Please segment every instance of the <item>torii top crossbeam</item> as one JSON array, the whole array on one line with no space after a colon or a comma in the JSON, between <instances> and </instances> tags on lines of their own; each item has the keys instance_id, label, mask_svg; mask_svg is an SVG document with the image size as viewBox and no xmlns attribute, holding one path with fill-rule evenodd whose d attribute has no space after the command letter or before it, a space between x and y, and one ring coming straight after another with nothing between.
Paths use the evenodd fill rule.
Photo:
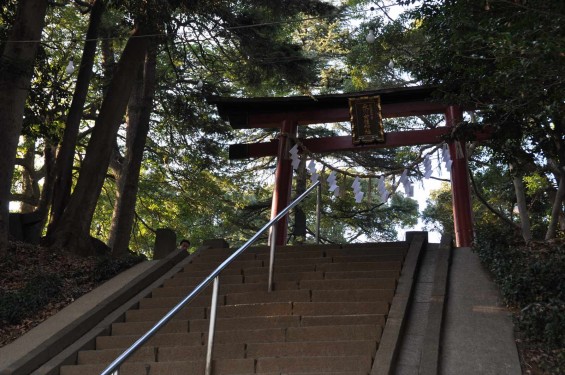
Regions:
<instances>
[{"instance_id":1,"label":"torii top crossbeam","mask_svg":"<svg viewBox=\"0 0 565 375\"><path fill-rule=\"evenodd\" d=\"M236 129L253 128L279 128L280 122L291 116L300 125L349 121L349 98L368 96L381 96L382 113L384 118L413 116L437 113L444 113L446 105L432 101L433 87L414 87L398 88L329 95L284 97L249 98L209 97L207 102L217 105L220 116L225 120L229 121L232 128Z\"/></svg>"},{"instance_id":2,"label":"torii top crossbeam","mask_svg":"<svg viewBox=\"0 0 565 375\"><path fill-rule=\"evenodd\" d=\"M230 159L238 159L267 156L278 156L275 180L275 188L271 213L272 218L288 205L290 200L292 170L288 154L292 142L291 138L296 136L298 126L313 124L350 121L349 98L380 96L382 118L404 117L433 114L445 114L447 126L438 128L385 133L385 142L359 145L354 144L351 136L328 137L301 140L304 146L310 151L318 153L356 150L360 151L375 148L386 148L403 146L441 143L443 136L451 131L451 127L462 120L462 112L460 108L431 100L436 88L423 86L368 91L331 95L257 98L208 97L206 101L217 106L221 118L229 122L233 129L260 128L280 128L280 136L270 142L230 145ZM470 246L472 242L472 228L469 186L466 156L456 152L455 144L450 144L450 150L453 162L452 169L452 187L456 238L459 246ZM287 231L287 221L281 220L277 228L277 244L281 245L285 243Z\"/></svg>"}]
</instances>

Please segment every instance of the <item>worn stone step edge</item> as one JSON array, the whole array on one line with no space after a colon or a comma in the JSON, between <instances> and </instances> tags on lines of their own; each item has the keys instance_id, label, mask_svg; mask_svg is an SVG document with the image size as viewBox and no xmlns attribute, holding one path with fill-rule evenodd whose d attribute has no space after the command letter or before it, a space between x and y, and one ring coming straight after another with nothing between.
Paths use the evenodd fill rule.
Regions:
<instances>
[{"instance_id":1,"label":"worn stone step edge","mask_svg":"<svg viewBox=\"0 0 565 375\"><path fill-rule=\"evenodd\" d=\"M312 357L307 361L297 361L297 358L290 357L278 358L269 358L257 360L251 359L220 359L213 362L214 373L219 375L226 374L252 374L279 375L282 369L286 369L283 374L292 375L302 375L307 373L288 370L290 367L299 368L306 370L308 375L324 374L337 375L354 375L366 373L364 369L368 362L370 368L370 359L365 356L345 356L343 357ZM142 375L148 372L152 375L165 375L185 373L190 374L199 374L204 372L204 360L197 361L184 361L157 363L126 363L120 370L120 375ZM101 364L94 365L66 366L61 369L61 375L98 375L105 367ZM363 368L363 370L355 371L331 371L330 365L336 368ZM318 367L324 367L323 372L313 372L308 370ZM274 367L277 371L268 371Z\"/></svg>"}]
</instances>

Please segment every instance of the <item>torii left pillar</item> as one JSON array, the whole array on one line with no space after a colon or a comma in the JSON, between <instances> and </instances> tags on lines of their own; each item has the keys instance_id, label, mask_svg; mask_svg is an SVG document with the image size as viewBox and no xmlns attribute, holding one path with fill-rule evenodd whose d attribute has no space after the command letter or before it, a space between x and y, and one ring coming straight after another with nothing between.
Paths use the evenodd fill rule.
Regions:
<instances>
[{"instance_id":1,"label":"torii left pillar","mask_svg":"<svg viewBox=\"0 0 565 375\"><path fill-rule=\"evenodd\" d=\"M289 156L289 151L292 146L292 141L288 135L297 136L297 121L290 119L285 119L281 125L281 132L279 136L276 172L275 173L275 186L273 194L271 213L271 219L274 217L290 204L291 191L292 185L292 165ZM275 245L280 246L285 245L288 231L288 213L284 218L280 219L276 227L276 234Z\"/></svg>"},{"instance_id":2,"label":"torii left pillar","mask_svg":"<svg viewBox=\"0 0 565 375\"><path fill-rule=\"evenodd\" d=\"M473 220L470 191L468 163L467 159L465 142L457 140L449 143L449 150L452 161L451 180L453 213L456 242L456 247L471 247L473 242ZM446 110L446 126L453 127L463 120L462 110L457 106L449 106Z\"/></svg>"}]
</instances>

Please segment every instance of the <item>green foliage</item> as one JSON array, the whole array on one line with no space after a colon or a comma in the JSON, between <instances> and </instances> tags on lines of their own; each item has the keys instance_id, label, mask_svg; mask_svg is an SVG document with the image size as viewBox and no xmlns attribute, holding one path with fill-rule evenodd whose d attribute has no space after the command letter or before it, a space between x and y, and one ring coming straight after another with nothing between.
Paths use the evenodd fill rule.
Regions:
<instances>
[{"instance_id":1,"label":"green foliage","mask_svg":"<svg viewBox=\"0 0 565 375\"><path fill-rule=\"evenodd\" d=\"M565 348L565 279L562 270L565 269L565 243L533 243L525 245L511 241L512 233L502 233L496 228L489 230L485 228L478 234L476 251L492 273L502 292L506 301L521 310L516 314L516 321L519 328L528 338L541 342L549 349Z\"/></svg>"},{"instance_id":2,"label":"green foliage","mask_svg":"<svg viewBox=\"0 0 565 375\"><path fill-rule=\"evenodd\" d=\"M346 243L358 241L395 241L398 237L397 228L413 226L417 221L417 202L398 193L392 195L388 202L384 204L375 196L375 190L369 202L368 196L359 204L355 202L353 192L346 188L353 183L353 178L345 178L337 182L346 192L338 198L329 195L323 197L322 206L322 227L321 234L328 242L339 243ZM311 215L310 228L314 228L315 211L314 200L309 208ZM361 188L364 192L368 192L368 180L362 179Z\"/></svg>"},{"instance_id":3,"label":"green foliage","mask_svg":"<svg viewBox=\"0 0 565 375\"><path fill-rule=\"evenodd\" d=\"M4 4L0 6L0 51L3 51L4 47L4 41L8 39L8 34L11 28L15 16L16 8L16 0L9 0L2 3Z\"/></svg>"},{"instance_id":4,"label":"green foliage","mask_svg":"<svg viewBox=\"0 0 565 375\"><path fill-rule=\"evenodd\" d=\"M97 283L107 280L125 270L130 268L135 265L147 259L144 255L129 254L126 257L117 259L106 257L99 259L94 269L91 277L94 282Z\"/></svg>"},{"instance_id":5,"label":"green foliage","mask_svg":"<svg viewBox=\"0 0 565 375\"><path fill-rule=\"evenodd\" d=\"M406 55L411 56L414 45L418 43L416 39L419 35L407 32L402 17L392 21L385 14L374 12L367 12L364 8L368 6L366 1L362 1L360 6L352 8L352 12L359 11L361 24L357 31L350 36L353 40L347 60L348 69L350 74L345 89L351 91L378 89L385 87L404 86L408 84L410 79L402 65ZM366 36L371 30L377 39L372 43L366 42Z\"/></svg>"},{"instance_id":6,"label":"green foliage","mask_svg":"<svg viewBox=\"0 0 565 375\"><path fill-rule=\"evenodd\" d=\"M0 293L0 322L3 324L18 324L25 318L30 316L41 309L61 292L62 284L62 280L58 275L46 274L38 274L27 283L23 289L15 291L11 291Z\"/></svg>"},{"instance_id":7,"label":"green foliage","mask_svg":"<svg viewBox=\"0 0 565 375\"><path fill-rule=\"evenodd\" d=\"M530 304L521 310L518 320L518 325L521 331L525 333L529 338L543 342L550 348L565 348L565 302L562 300L549 300L551 301L535 302Z\"/></svg>"},{"instance_id":8,"label":"green foliage","mask_svg":"<svg viewBox=\"0 0 565 375\"><path fill-rule=\"evenodd\" d=\"M565 3L561 1L517 1L493 0L487 2L466 0L462 1L424 1L409 13L415 29L425 37L416 57L408 60L408 68L422 83L439 85L442 100L463 105L477 105L481 114L474 119L477 123L490 125L495 131L494 140L490 145L500 158L523 168L553 159L560 166L565 165L563 130L565 114L563 103L565 68L563 51L565 38Z\"/></svg>"},{"instance_id":9,"label":"green foliage","mask_svg":"<svg viewBox=\"0 0 565 375\"><path fill-rule=\"evenodd\" d=\"M426 201L426 206L422 213L422 218L427 230L431 230L441 233L454 235L454 226L453 222L451 189L448 183L443 183L440 189L430 192L430 197Z\"/></svg>"}]
</instances>

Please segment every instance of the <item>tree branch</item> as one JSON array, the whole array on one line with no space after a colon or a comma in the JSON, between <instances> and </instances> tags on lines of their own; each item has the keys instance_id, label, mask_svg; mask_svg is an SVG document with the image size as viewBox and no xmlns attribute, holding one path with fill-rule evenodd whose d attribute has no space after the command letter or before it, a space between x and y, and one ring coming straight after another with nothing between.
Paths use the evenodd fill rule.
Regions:
<instances>
[{"instance_id":1,"label":"tree branch","mask_svg":"<svg viewBox=\"0 0 565 375\"><path fill-rule=\"evenodd\" d=\"M521 231L521 227L516 223L511 220L498 210L491 206L487 201L480 193L475 181L472 173L470 171L469 174L470 178L475 194L479 200L484 206L498 217L511 226Z\"/></svg>"}]
</instances>

